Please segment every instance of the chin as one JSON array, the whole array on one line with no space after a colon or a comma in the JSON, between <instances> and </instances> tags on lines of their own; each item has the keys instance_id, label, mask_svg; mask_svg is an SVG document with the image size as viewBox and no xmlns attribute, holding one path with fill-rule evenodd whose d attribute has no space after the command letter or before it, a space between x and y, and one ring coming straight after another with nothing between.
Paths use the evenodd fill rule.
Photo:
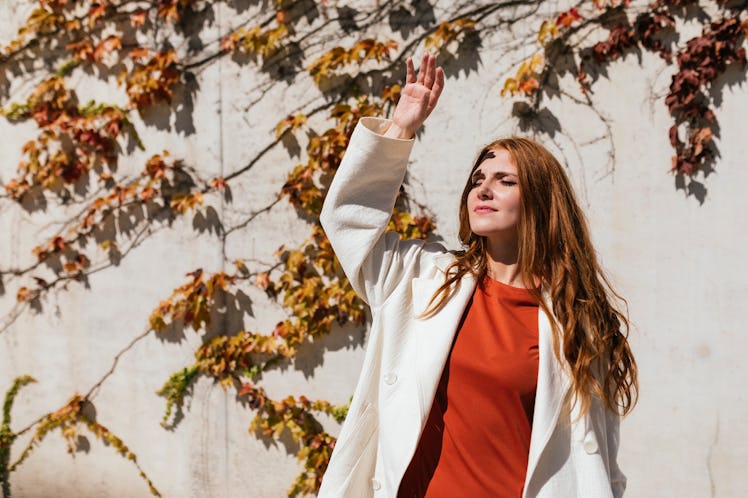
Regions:
<instances>
[{"instance_id":1,"label":"chin","mask_svg":"<svg viewBox=\"0 0 748 498\"><path fill-rule=\"evenodd\" d=\"M504 238L509 237L513 238L517 236L517 226L493 226L489 227L481 226L471 227L471 231L476 235L487 238Z\"/></svg>"},{"instance_id":2,"label":"chin","mask_svg":"<svg viewBox=\"0 0 748 498\"><path fill-rule=\"evenodd\" d=\"M477 235L487 237L507 232L508 231L514 230L514 227L508 227L492 225L493 226L487 226L480 224L476 226L471 226L471 231Z\"/></svg>"}]
</instances>

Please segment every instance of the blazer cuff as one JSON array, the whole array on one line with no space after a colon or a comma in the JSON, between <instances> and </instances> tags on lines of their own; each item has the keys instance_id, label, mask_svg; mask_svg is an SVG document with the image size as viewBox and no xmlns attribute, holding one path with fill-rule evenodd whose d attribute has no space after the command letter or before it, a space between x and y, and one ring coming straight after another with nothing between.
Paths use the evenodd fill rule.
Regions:
<instances>
[{"instance_id":1,"label":"blazer cuff","mask_svg":"<svg viewBox=\"0 0 748 498\"><path fill-rule=\"evenodd\" d=\"M382 136L392 121L388 119L375 117L362 117L355 129L349 143L349 147L353 147L367 154L372 154L376 157L385 158L395 158L408 157L416 139L401 139Z\"/></svg>"}]
</instances>

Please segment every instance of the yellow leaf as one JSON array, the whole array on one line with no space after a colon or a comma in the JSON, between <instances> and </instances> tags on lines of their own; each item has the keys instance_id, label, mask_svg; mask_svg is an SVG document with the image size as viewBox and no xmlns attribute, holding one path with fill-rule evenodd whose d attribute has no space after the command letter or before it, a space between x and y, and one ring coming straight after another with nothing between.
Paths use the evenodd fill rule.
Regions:
<instances>
[{"instance_id":1,"label":"yellow leaf","mask_svg":"<svg viewBox=\"0 0 748 498\"><path fill-rule=\"evenodd\" d=\"M558 34L558 27L555 21L549 20L545 20L541 25L540 29L537 36L537 40L541 45L545 45L548 41L554 39Z\"/></svg>"},{"instance_id":2,"label":"yellow leaf","mask_svg":"<svg viewBox=\"0 0 748 498\"><path fill-rule=\"evenodd\" d=\"M516 78L508 78L505 82L503 89L501 91L501 96L503 96L507 93L513 94L517 92L519 88Z\"/></svg>"},{"instance_id":3,"label":"yellow leaf","mask_svg":"<svg viewBox=\"0 0 748 498\"><path fill-rule=\"evenodd\" d=\"M540 53L536 53L531 57L530 62L530 66L531 70L537 72L537 71L542 65L544 61L544 56Z\"/></svg>"}]
</instances>

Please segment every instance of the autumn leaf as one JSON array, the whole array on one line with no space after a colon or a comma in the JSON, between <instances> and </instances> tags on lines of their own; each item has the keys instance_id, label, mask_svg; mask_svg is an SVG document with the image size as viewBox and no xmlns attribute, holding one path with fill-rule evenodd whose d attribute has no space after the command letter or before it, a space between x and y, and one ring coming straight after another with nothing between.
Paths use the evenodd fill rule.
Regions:
<instances>
[{"instance_id":1,"label":"autumn leaf","mask_svg":"<svg viewBox=\"0 0 748 498\"><path fill-rule=\"evenodd\" d=\"M537 35L537 40L541 45L545 45L549 41L556 38L559 32L557 22L549 20L546 20L541 23L541 25Z\"/></svg>"},{"instance_id":2,"label":"autumn leaf","mask_svg":"<svg viewBox=\"0 0 748 498\"><path fill-rule=\"evenodd\" d=\"M278 23L277 27L271 27L263 30L261 26L256 26L248 29L240 28L231 33L221 40L221 50L228 52L232 52L238 50L254 57L262 57L266 58L280 49L283 40L288 33L288 27L283 23Z\"/></svg>"},{"instance_id":3,"label":"autumn leaf","mask_svg":"<svg viewBox=\"0 0 748 498\"><path fill-rule=\"evenodd\" d=\"M262 272L257 275L255 283L260 289L266 290L271 283L268 273Z\"/></svg>"},{"instance_id":4,"label":"autumn leaf","mask_svg":"<svg viewBox=\"0 0 748 498\"><path fill-rule=\"evenodd\" d=\"M539 88L539 84L537 80L533 77L529 77L520 82L519 87L519 91L529 95Z\"/></svg>"},{"instance_id":5,"label":"autumn leaf","mask_svg":"<svg viewBox=\"0 0 748 498\"><path fill-rule=\"evenodd\" d=\"M289 115L283 120L279 122L276 126L276 139L280 138L284 134L289 131L293 131L297 129L301 126L306 123L307 117L303 114L300 113L295 115Z\"/></svg>"},{"instance_id":6,"label":"autumn leaf","mask_svg":"<svg viewBox=\"0 0 748 498\"><path fill-rule=\"evenodd\" d=\"M92 2L88 12L89 27L92 28L95 26L96 22L104 16L106 12L107 2L104 1L100 2Z\"/></svg>"},{"instance_id":7,"label":"autumn leaf","mask_svg":"<svg viewBox=\"0 0 748 498\"><path fill-rule=\"evenodd\" d=\"M101 61L105 55L109 54L114 51L122 48L121 35L117 34L115 35L111 35L100 41L96 46L93 53L93 60L97 61Z\"/></svg>"},{"instance_id":8,"label":"autumn leaf","mask_svg":"<svg viewBox=\"0 0 748 498\"><path fill-rule=\"evenodd\" d=\"M211 179L209 183L212 189L218 190L222 190L226 188L227 188L227 184L226 180L222 177L216 177Z\"/></svg>"},{"instance_id":9,"label":"autumn leaf","mask_svg":"<svg viewBox=\"0 0 748 498\"><path fill-rule=\"evenodd\" d=\"M132 27L137 28L143 26L146 20L147 11L143 10L137 10L130 16L130 20Z\"/></svg>"},{"instance_id":10,"label":"autumn leaf","mask_svg":"<svg viewBox=\"0 0 748 498\"><path fill-rule=\"evenodd\" d=\"M203 204L203 194L200 192L196 192L191 194L180 194L176 196L171 200L170 205L171 208L176 211L183 214L192 209Z\"/></svg>"},{"instance_id":11,"label":"autumn leaf","mask_svg":"<svg viewBox=\"0 0 748 498\"><path fill-rule=\"evenodd\" d=\"M539 88L539 83L537 78L541 71L545 62L543 55L538 52L528 59L522 62L519 67L515 76L511 78L507 78L501 91L501 97L507 94L514 95L519 93L523 93L529 96Z\"/></svg>"},{"instance_id":12,"label":"autumn leaf","mask_svg":"<svg viewBox=\"0 0 748 498\"><path fill-rule=\"evenodd\" d=\"M519 84L515 78L507 78L504 83L503 87L500 93L503 98L507 94L513 95L519 91Z\"/></svg>"},{"instance_id":13,"label":"autumn leaf","mask_svg":"<svg viewBox=\"0 0 748 498\"><path fill-rule=\"evenodd\" d=\"M583 19L579 13L577 8L571 8L570 10L562 13L557 17L555 25L562 26L566 28L570 28L573 23L580 21Z\"/></svg>"},{"instance_id":14,"label":"autumn leaf","mask_svg":"<svg viewBox=\"0 0 748 498\"><path fill-rule=\"evenodd\" d=\"M475 31L476 27L476 22L468 18L462 18L452 21L447 21L440 24L424 41L424 48L431 49L437 51L443 50L452 42L464 37L468 33Z\"/></svg>"},{"instance_id":15,"label":"autumn leaf","mask_svg":"<svg viewBox=\"0 0 748 498\"><path fill-rule=\"evenodd\" d=\"M72 42L67 45L65 49L71 52L74 60L87 61L92 61L95 59L94 54L94 49L90 39L86 37L76 42Z\"/></svg>"},{"instance_id":16,"label":"autumn leaf","mask_svg":"<svg viewBox=\"0 0 748 498\"><path fill-rule=\"evenodd\" d=\"M385 86L382 91L381 97L383 101L389 101L396 105L400 97L401 93L401 86L398 84L389 86Z\"/></svg>"},{"instance_id":17,"label":"autumn leaf","mask_svg":"<svg viewBox=\"0 0 748 498\"><path fill-rule=\"evenodd\" d=\"M16 297L17 301L21 302L25 302L31 299L31 292L28 288L24 286L25 287L20 287L17 293Z\"/></svg>"},{"instance_id":18,"label":"autumn leaf","mask_svg":"<svg viewBox=\"0 0 748 498\"><path fill-rule=\"evenodd\" d=\"M128 54L130 58L137 61L140 60L145 60L149 56L151 51L144 47L138 46L131 49Z\"/></svg>"},{"instance_id":19,"label":"autumn leaf","mask_svg":"<svg viewBox=\"0 0 748 498\"><path fill-rule=\"evenodd\" d=\"M379 62L389 57L390 52L397 49L398 45L396 41L389 39L384 42L380 42L374 39L368 38L356 42L353 46L348 49L338 46L331 49L313 61L308 67L309 74L313 77L315 83L319 84L324 78L332 76L340 69L354 63L360 65L369 60L375 60Z\"/></svg>"}]
</instances>

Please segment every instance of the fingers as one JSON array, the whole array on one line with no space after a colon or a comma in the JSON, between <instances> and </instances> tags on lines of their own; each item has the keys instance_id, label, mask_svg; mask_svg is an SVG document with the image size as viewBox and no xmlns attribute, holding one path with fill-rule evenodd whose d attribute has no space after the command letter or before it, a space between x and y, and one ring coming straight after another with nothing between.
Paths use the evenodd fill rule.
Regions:
<instances>
[{"instance_id":1,"label":"fingers","mask_svg":"<svg viewBox=\"0 0 748 498\"><path fill-rule=\"evenodd\" d=\"M444 87L444 73L441 67L437 67L435 71L435 80L432 89L430 93L429 108L435 107L438 100Z\"/></svg>"},{"instance_id":2,"label":"fingers","mask_svg":"<svg viewBox=\"0 0 748 498\"><path fill-rule=\"evenodd\" d=\"M416 83L416 78L415 71L413 63L412 58L408 57L406 65L407 66L406 73L406 84Z\"/></svg>"},{"instance_id":3,"label":"fingers","mask_svg":"<svg viewBox=\"0 0 748 498\"><path fill-rule=\"evenodd\" d=\"M430 88L434 85L435 76L436 60L435 56L429 54L427 63L427 67L425 69L424 86Z\"/></svg>"},{"instance_id":4,"label":"fingers","mask_svg":"<svg viewBox=\"0 0 748 498\"><path fill-rule=\"evenodd\" d=\"M422 57L417 77L416 82L430 89L432 88L439 78L441 78L441 85L443 88L443 73L440 68L437 72L436 60L436 56L429 53L425 52ZM413 63L409 58L409 64ZM438 76L439 72L441 72L441 76ZM414 81L408 80L409 83ZM410 66L408 66L408 70L410 70ZM409 71L407 75L411 75Z\"/></svg>"},{"instance_id":5,"label":"fingers","mask_svg":"<svg viewBox=\"0 0 748 498\"><path fill-rule=\"evenodd\" d=\"M429 55L426 51L422 56L421 62L419 68L417 80L417 83L424 84L425 79L428 66Z\"/></svg>"}]
</instances>

